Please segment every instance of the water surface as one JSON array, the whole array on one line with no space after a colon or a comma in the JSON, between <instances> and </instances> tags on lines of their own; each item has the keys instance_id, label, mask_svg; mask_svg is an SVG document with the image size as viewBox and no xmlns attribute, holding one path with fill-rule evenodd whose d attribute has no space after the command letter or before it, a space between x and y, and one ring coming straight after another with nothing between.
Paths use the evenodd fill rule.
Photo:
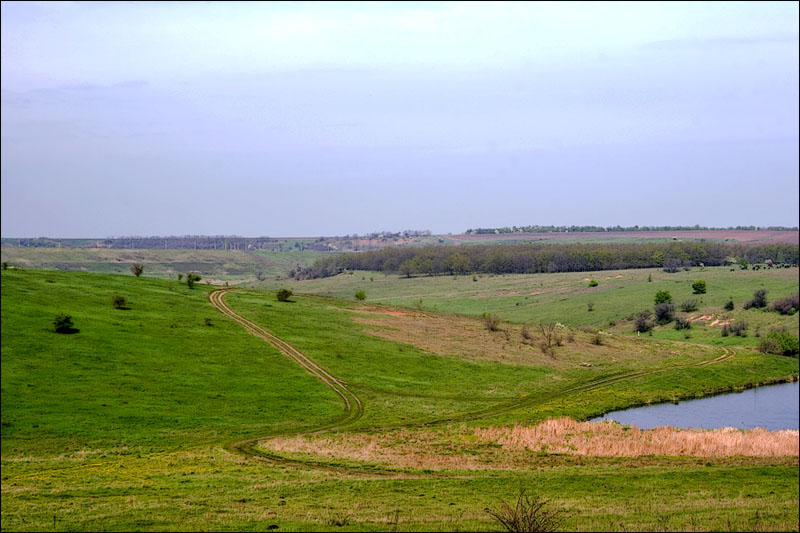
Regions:
<instances>
[{"instance_id":1,"label":"water surface","mask_svg":"<svg viewBox=\"0 0 800 533\"><path fill-rule=\"evenodd\" d=\"M677 404L667 403L635 408L610 413L591 421L613 420L623 424L635 425L643 429L649 429L660 426L711 429L730 427L741 429L749 429L760 427L770 430L797 429L800 412L798 396L799 382L789 383L759 387L736 393L725 394L701 399L683 401Z\"/></svg>"}]
</instances>

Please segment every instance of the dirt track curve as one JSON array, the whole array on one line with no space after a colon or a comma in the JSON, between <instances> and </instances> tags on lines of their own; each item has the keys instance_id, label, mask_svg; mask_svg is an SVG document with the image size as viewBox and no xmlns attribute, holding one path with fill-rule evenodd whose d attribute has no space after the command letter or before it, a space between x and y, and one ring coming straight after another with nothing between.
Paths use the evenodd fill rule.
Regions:
<instances>
[{"instance_id":1,"label":"dirt track curve","mask_svg":"<svg viewBox=\"0 0 800 533\"><path fill-rule=\"evenodd\" d=\"M363 414L363 404L356 394L347 387L345 382L334 376L291 345L263 328L233 311L224 301L223 297L234 289L219 289L209 295L211 304L223 313L244 327L247 331L269 343L336 392L345 403L345 413L326 425L295 433L299 435L329 432L342 429L359 419ZM340 472L409 477L448 476L442 473L418 475L387 468L337 466L321 462L289 459L257 447L258 442L276 435L266 435L241 441L233 442L226 445L227 449L256 459L267 460L289 465L303 466ZM731 348L721 347L723 353L713 359L691 364L673 366L656 369L627 372L612 376L607 376L569 388L549 396L547 401L571 394L585 392L620 381L670 370L702 366L723 361L734 356L735 352ZM420 427L485 418L533 405L543 400L539 398L525 398L495 405L481 410L448 417L408 424L374 427L369 429L378 430L396 429L403 427Z\"/></svg>"}]
</instances>

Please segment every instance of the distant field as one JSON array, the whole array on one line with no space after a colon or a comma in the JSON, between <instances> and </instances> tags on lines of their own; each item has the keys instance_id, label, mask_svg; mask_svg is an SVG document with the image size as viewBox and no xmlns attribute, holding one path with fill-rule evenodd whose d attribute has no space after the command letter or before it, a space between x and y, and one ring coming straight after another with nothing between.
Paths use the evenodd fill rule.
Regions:
<instances>
[{"instance_id":1,"label":"distant field","mask_svg":"<svg viewBox=\"0 0 800 533\"><path fill-rule=\"evenodd\" d=\"M776 322L797 330L798 316L780 316L755 310L743 311L742 305L757 289L766 288L769 301L795 294L800 288L797 268L762 270L758 271L713 267L667 274L660 269L631 269L615 271L541 274L436 276L405 277L372 272L352 272L329 278L299 281L287 280L282 282L268 281L256 285L266 288L288 287L297 292L354 300L355 291L364 290L367 303L395 305L417 310L478 316L493 312L503 320L520 324L534 324L552 319L573 326L586 325L626 333L632 332L631 325L620 322L632 314L645 309L652 309L654 294L660 290L669 291L677 307L684 301L697 299L699 310L689 315L713 315L723 321L732 318L746 318L753 328ZM708 326L713 320L697 322L691 333L695 337L711 337L715 343L730 342L719 337L720 326ZM692 283L701 279L707 281L707 294L693 295ZM672 338L684 338L670 327L656 330L656 335ZM721 308L731 298L735 304L734 312L726 312ZM754 345L757 339L750 336L746 342ZM592 278L599 284L595 287L588 286ZM593 303L593 311L588 310L588 303ZM616 327L608 326L611 321L617 322Z\"/></svg>"},{"instance_id":2,"label":"distant field","mask_svg":"<svg viewBox=\"0 0 800 533\"><path fill-rule=\"evenodd\" d=\"M236 282L255 280L259 272L265 278L286 277L289 271L297 266L308 266L327 253L310 251L271 252L267 251L206 250L84 249L71 248L1 247L0 252L1 260L26 269L44 269L91 272L130 275L130 266L137 262L146 266L142 277L165 278L176 278L177 273L197 272L217 280Z\"/></svg>"},{"instance_id":3,"label":"distant field","mask_svg":"<svg viewBox=\"0 0 800 533\"><path fill-rule=\"evenodd\" d=\"M503 242L518 242L545 241L565 243L572 242L662 242L676 240L688 241L693 240L727 241L732 243L761 244L783 243L796 244L800 241L800 232L794 231L726 230L707 230L687 231L678 231L611 232L541 233L518 233L467 235L451 235L447 237L457 244L485 244Z\"/></svg>"}]
</instances>

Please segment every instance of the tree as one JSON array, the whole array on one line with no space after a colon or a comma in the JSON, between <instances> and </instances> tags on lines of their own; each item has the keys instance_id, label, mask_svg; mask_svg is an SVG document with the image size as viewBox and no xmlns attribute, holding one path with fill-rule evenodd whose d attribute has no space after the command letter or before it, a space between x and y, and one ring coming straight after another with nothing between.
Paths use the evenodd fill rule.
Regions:
<instances>
[{"instance_id":1,"label":"tree","mask_svg":"<svg viewBox=\"0 0 800 533\"><path fill-rule=\"evenodd\" d=\"M120 295L116 295L112 297L112 305L117 309L126 309L127 301L125 297Z\"/></svg>"},{"instance_id":2,"label":"tree","mask_svg":"<svg viewBox=\"0 0 800 533\"><path fill-rule=\"evenodd\" d=\"M201 276L195 273L187 273L186 276L187 285L190 289L194 287L195 282L199 282L202 278Z\"/></svg>"},{"instance_id":3,"label":"tree","mask_svg":"<svg viewBox=\"0 0 800 533\"><path fill-rule=\"evenodd\" d=\"M470 270L470 263L467 257L463 254L459 252L456 252L449 255L446 260L446 265L451 274L464 274Z\"/></svg>"},{"instance_id":4,"label":"tree","mask_svg":"<svg viewBox=\"0 0 800 533\"><path fill-rule=\"evenodd\" d=\"M3 270L7 270L9 265L9 263L4 261L3 263L2 261L2 268Z\"/></svg>"},{"instance_id":5,"label":"tree","mask_svg":"<svg viewBox=\"0 0 800 533\"><path fill-rule=\"evenodd\" d=\"M733 300L729 300L723 305L724 309L728 311L732 311L735 307Z\"/></svg>"},{"instance_id":6,"label":"tree","mask_svg":"<svg viewBox=\"0 0 800 533\"><path fill-rule=\"evenodd\" d=\"M366 296L365 291L361 290L359 290L355 292L355 298L361 301L365 300L366 298Z\"/></svg>"},{"instance_id":7,"label":"tree","mask_svg":"<svg viewBox=\"0 0 800 533\"><path fill-rule=\"evenodd\" d=\"M55 318L53 322L55 332L65 334L76 332L77 330L73 329L73 324L71 316L65 313L59 313Z\"/></svg>"},{"instance_id":8,"label":"tree","mask_svg":"<svg viewBox=\"0 0 800 533\"><path fill-rule=\"evenodd\" d=\"M264 281L266 277L263 271L259 271L255 273L255 274L258 281ZM293 278L294 271L292 271L292 276Z\"/></svg>"},{"instance_id":9,"label":"tree","mask_svg":"<svg viewBox=\"0 0 800 533\"><path fill-rule=\"evenodd\" d=\"M669 292L664 290L656 292L655 299L655 304L657 305L663 303L672 303L672 298Z\"/></svg>"},{"instance_id":10,"label":"tree","mask_svg":"<svg viewBox=\"0 0 800 533\"><path fill-rule=\"evenodd\" d=\"M138 277L143 273L144 267L143 265L138 263L134 263L130 268L131 272L137 277Z\"/></svg>"},{"instance_id":11,"label":"tree","mask_svg":"<svg viewBox=\"0 0 800 533\"><path fill-rule=\"evenodd\" d=\"M705 281L703 280L699 280L692 285L693 293L696 294L705 294L707 290L707 286Z\"/></svg>"},{"instance_id":12,"label":"tree","mask_svg":"<svg viewBox=\"0 0 800 533\"><path fill-rule=\"evenodd\" d=\"M546 323L539 323L538 328L543 337L543 341L540 345L542 352L554 358L554 350L553 345L556 344L560 346L563 341L557 331L559 325L555 322L548 322Z\"/></svg>"},{"instance_id":13,"label":"tree","mask_svg":"<svg viewBox=\"0 0 800 533\"><path fill-rule=\"evenodd\" d=\"M182 273L178 273L177 275L178 281L181 281L183 277L183 274Z\"/></svg>"},{"instance_id":14,"label":"tree","mask_svg":"<svg viewBox=\"0 0 800 533\"><path fill-rule=\"evenodd\" d=\"M740 265L740 269L744 270L748 269L749 264L749 260L745 257L743 257L738 260L738 264Z\"/></svg>"},{"instance_id":15,"label":"tree","mask_svg":"<svg viewBox=\"0 0 800 533\"><path fill-rule=\"evenodd\" d=\"M281 288L277 293L277 300L283 302L289 301L289 299L293 294L294 293L290 290L285 288Z\"/></svg>"}]
</instances>

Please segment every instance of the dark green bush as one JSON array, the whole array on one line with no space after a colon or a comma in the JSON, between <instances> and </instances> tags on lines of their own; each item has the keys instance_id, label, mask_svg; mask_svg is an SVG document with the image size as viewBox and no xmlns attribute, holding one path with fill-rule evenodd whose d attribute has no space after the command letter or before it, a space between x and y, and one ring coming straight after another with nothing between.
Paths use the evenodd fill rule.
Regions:
<instances>
[{"instance_id":1,"label":"dark green bush","mask_svg":"<svg viewBox=\"0 0 800 533\"><path fill-rule=\"evenodd\" d=\"M285 288L281 288L281 289L277 291L277 300L283 302L285 302L289 300L289 299L293 294L294 293L290 290Z\"/></svg>"},{"instance_id":2,"label":"dark green bush","mask_svg":"<svg viewBox=\"0 0 800 533\"><path fill-rule=\"evenodd\" d=\"M75 331L73 328L73 324L71 316L65 313L59 313L55 318L53 322L55 332L60 333L71 333Z\"/></svg>"},{"instance_id":3,"label":"dark green bush","mask_svg":"<svg viewBox=\"0 0 800 533\"><path fill-rule=\"evenodd\" d=\"M695 294L705 294L707 290L707 286L705 281L703 280L699 280L692 285L694 295Z\"/></svg>"},{"instance_id":4,"label":"dark green bush","mask_svg":"<svg viewBox=\"0 0 800 533\"><path fill-rule=\"evenodd\" d=\"M672 298L669 292L664 290L661 290L656 293L654 301L656 305L664 303L672 303Z\"/></svg>"}]
</instances>

